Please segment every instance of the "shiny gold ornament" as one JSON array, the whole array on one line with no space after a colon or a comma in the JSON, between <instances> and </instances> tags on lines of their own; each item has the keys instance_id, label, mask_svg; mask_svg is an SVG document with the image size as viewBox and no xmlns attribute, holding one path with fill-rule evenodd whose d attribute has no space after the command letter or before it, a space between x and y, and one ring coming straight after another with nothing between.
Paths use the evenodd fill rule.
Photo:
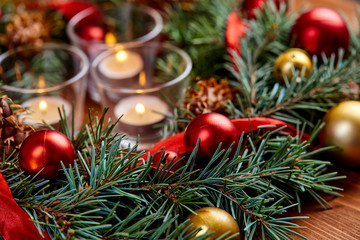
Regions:
<instances>
[{"instance_id":1,"label":"shiny gold ornament","mask_svg":"<svg viewBox=\"0 0 360 240\"><path fill-rule=\"evenodd\" d=\"M284 76L286 76L289 81L293 78L293 73L292 66L294 69L299 71L299 76L307 77L310 73L312 68L312 62L310 57L307 52L301 49L297 48L291 48L279 55L274 64L274 76L276 80L280 83L284 83Z\"/></svg>"},{"instance_id":2,"label":"shiny gold ornament","mask_svg":"<svg viewBox=\"0 0 360 240\"><path fill-rule=\"evenodd\" d=\"M238 225L234 218L228 213L224 210L214 207L205 207L194 211L198 214L191 213L188 217L189 221L187 224L188 227L191 223L192 224L187 233L188 234L197 229L201 228L200 230L192 235L190 239L193 238L212 233L214 233L205 240L211 240L216 239L228 232L227 238L237 233L239 234L231 238L232 240L236 240L240 239L240 230Z\"/></svg>"},{"instance_id":3,"label":"shiny gold ornament","mask_svg":"<svg viewBox=\"0 0 360 240\"><path fill-rule=\"evenodd\" d=\"M326 124L320 133L319 137L321 145L326 146L336 146L340 148L341 151L331 152L331 156L334 160L340 164L351 167L360 166L360 101L345 101L330 109L325 115L323 120Z\"/></svg>"}]
</instances>

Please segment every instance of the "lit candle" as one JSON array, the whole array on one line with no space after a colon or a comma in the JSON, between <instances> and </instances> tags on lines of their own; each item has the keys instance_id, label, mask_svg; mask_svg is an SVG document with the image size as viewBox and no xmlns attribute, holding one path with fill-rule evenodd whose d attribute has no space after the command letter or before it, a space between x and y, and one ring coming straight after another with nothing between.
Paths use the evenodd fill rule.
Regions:
<instances>
[{"instance_id":1,"label":"lit candle","mask_svg":"<svg viewBox=\"0 0 360 240\"><path fill-rule=\"evenodd\" d=\"M130 135L135 136L139 134L151 134L155 132L153 125L161 122L165 120L164 114L169 114L169 108L167 104L159 98L155 96L145 95L137 95L129 97L123 99L115 106L114 111L115 116L118 117L122 116L119 123L123 129L125 133Z\"/></svg>"},{"instance_id":2,"label":"lit candle","mask_svg":"<svg viewBox=\"0 0 360 240\"><path fill-rule=\"evenodd\" d=\"M124 79L133 77L140 73L144 66L143 60L139 54L135 52L129 51L121 50L105 58L99 65L99 71L105 76L110 79Z\"/></svg>"},{"instance_id":3,"label":"lit candle","mask_svg":"<svg viewBox=\"0 0 360 240\"><path fill-rule=\"evenodd\" d=\"M43 120L50 125L54 126L59 122L60 118L59 111L58 113L58 108L62 109L63 105L67 116L65 117L68 118L72 111L71 104L66 100L60 97L50 96L45 96L43 97L38 97L30 99L22 103L22 106L28 108L30 113L23 116L26 123L34 125L42 123Z\"/></svg>"}]
</instances>

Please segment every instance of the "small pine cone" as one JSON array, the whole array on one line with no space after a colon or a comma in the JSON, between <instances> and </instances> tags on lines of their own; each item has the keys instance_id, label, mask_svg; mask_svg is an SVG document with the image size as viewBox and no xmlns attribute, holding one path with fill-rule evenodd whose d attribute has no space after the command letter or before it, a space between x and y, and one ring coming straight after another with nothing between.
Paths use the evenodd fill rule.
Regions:
<instances>
[{"instance_id":1,"label":"small pine cone","mask_svg":"<svg viewBox=\"0 0 360 240\"><path fill-rule=\"evenodd\" d=\"M49 34L51 31L51 24L46 18L46 12L42 10L37 10L29 11L25 10L21 10L16 13L12 15L10 22L6 26L5 33L0 35L1 44L5 45L9 49L14 48L18 46L27 44L36 46L40 46L45 41L50 38Z\"/></svg>"},{"instance_id":2,"label":"small pine cone","mask_svg":"<svg viewBox=\"0 0 360 240\"><path fill-rule=\"evenodd\" d=\"M23 107L19 105L13 104L12 100L5 96L1 96L0 101L0 154L2 155L3 152L5 152L5 156L9 155L15 150L19 149L22 143L27 136L35 130L32 127L25 124L18 119L17 115L22 113L26 111Z\"/></svg>"},{"instance_id":3,"label":"small pine cone","mask_svg":"<svg viewBox=\"0 0 360 240\"><path fill-rule=\"evenodd\" d=\"M4 98L0 98L0 116L4 118L9 117L11 114L12 116L12 111L9 105L5 100Z\"/></svg>"},{"instance_id":4,"label":"small pine cone","mask_svg":"<svg viewBox=\"0 0 360 240\"><path fill-rule=\"evenodd\" d=\"M233 101L235 96L234 89L230 87L226 79L223 79L218 82L212 78L208 80L197 80L195 87L189 87L186 92L186 96L183 104L187 111L191 113L186 116L192 120L193 117L204 113L215 112L227 115L226 107L225 106L228 101ZM195 116L191 116L192 113Z\"/></svg>"}]
</instances>

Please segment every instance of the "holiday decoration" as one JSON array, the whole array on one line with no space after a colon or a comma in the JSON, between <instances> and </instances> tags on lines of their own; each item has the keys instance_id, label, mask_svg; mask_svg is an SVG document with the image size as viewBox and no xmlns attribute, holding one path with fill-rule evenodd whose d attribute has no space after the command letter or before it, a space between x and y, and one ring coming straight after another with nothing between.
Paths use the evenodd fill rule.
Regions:
<instances>
[{"instance_id":1,"label":"holiday decoration","mask_svg":"<svg viewBox=\"0 0 360 240\"><path fill-rule=\"evenodd\" d=\"M103 41L106 33L104 29L101 27L97 25L84 25L86 26L82 26L78 31L79 36L84 40L87 41Z\"/></svg>"},{"instance_id":2,"label":"holiday decoration","mask_svg":"<svg viewBox=\"0 0 360 240\"><path fill-rule=\"evenodd\" d=\"M64 18L68 21L74 16L81 11L86 9L93 8L97 15L99 15L100 14L98 8L96 4L84 1L48 1L46 4L47 7L55 8L56 9L62 14Z\"/></svg>"},{"instance_id":3,"label":"holiday decoration","mask_svg":"<svg viewBox=\"0 0 360 240\"><path fill-rule=\"evenodd\" d=\"M31 11L21 11L17 12L11 16L11 20L6 25L5 32L0 35L0 41L1 45L6 45L8 49L14 48L21 45L28 44L38 46L49 40L51 36L51 29L53 26L52 22L47 19L47 11L43 10L35 10Z\"/></svg>"},{"instance_id":4,"label":"holiday decoration","mask_svg":"<svg viewBox=\"0 0 360 240\"><path fill-rule=\"evenodd\" d=\"M24 141L19 152L19 162L22 170L33 176L37 174L39 178L44 178L51 179L56 178L58 174L58 170L62 168L61 160L66 167L73 163L76 157L74 148L70 140L63 134L54 130L39 130L28 136ZM42 171L38 174L41 169Z\"/></svg>"},{"instance_id":5,"label":"holiday decoration","mask_svg":"<svg viewBox=\"0 0 360 240\"><path fill-rule=\"evenodd\" d=\"M22 113L26 111L23 107L14 104L10 98L4 96L0 98L0 130L1 134L0 149L2 153L4 152L6 156L12 154L14 150L18 150L20 147L23 141L28 135L34 131L32 127L25 124L18 119L18 114ZM11 107L12 107L16 110L14 112ZM10 106L8 102L12 103Z\"/></svg>"},{"instance_id":6,"label":"holiday decoration","mask_svg":"<svg viewBox=\"0 0 360 240\"><path fill-rule=\"evenodd\" d=\"M255 19L256 17L255 15L255 11L262 8L265 2L270 1L274 1L275 5L276 5L277 9L279 9L281 4L288 4L288 0L244 0L242 4L242 10L246 17L250 19Z\"/></svg>"},{"instance_id":7,"label":"holiday decoration","mask_svg":"<svg viewBox=\"0 0 360 240\"><path fill-rule=\"evenodd\" d=\"M206 113L214 112L223 114L223 115L227 114L226 109L226 104L230 101L234 100L235 96L235 89L231 87L226 79L222 79L218 82L216 79L212 78L208 80L200 79L196 81L196 85L188 87L185 98L183 102L184 106L187 110L187 116L191 119L201 114Z\"/></svg>"},{"instance_id":8,"label":"holiday decoration","mask_svg":"<svg viewBox=\"0 0 360 240\"><path fill-rule=\"evenodd\" d=\"M169 150L162 150L164 151L160 151L155 154L152 160L151 166L155 169L162 169L165 171L170 171L166 175L166 177L170 176L173 173L178 169L184 165L184 161L179 161L181 157L177 152ZM160 162L161 159L161 164Z\"/></svg>"},{"instance_id":9,"label":"holiday decoration","mask_svg":"<svg viewBox=\"0 0 360 240\"><path fill-rule=\"evenodd\" d=\"M210 160L212 156L218 147L221 142L222 144L222 149L228 149L231 144L235 143L233 148L236 148L236 143L238 140L238 135L235 127L231 120L221 114L215 113L205 113L194 118L189 124L186 129L184 133L184 142L187 152L190 153L192 152L197 143L198 139L200 139L200 143L199 148L197 152L197 160L200 165L206 165Z\"/></svg>"},{"instance_id":10,"label":"holiday decoration","mask_svg":"<svg viewBox=\"0 0 360 240\"><path fill-rule=\"evenodd\" d=\"M227 48L229 48L236 51L236 52L240 54L241 50L240 40L246 33L246 24L241 18L239 12L234 11L230 13L227 18L226 28L225 35L225 39Z\"/></svg>"},{"instance_id":11,"label":"holiday decoration","mask_svg":"<svg viewBox=\"0 0 360 240\"><path fill-rule=\"evenodd\" d=\"M19 205L23 207L37 228L43 227L50 236L59 239L117 239L122 238L145 239L184 239L188 235L197 234L188 232L185 213L206 206L219 206L236 219L243 239L283 239L302 238L317 239L318 232L300 228L309 226L327 216L327 211L311 212L315 217L307 220L308 209L301 199L311 196L325 208L331 207L327 200L342 194L336 180L345 178L340 173L351 173L346 182L354 181L353 170L339 171L330 165L334 155L321 155L330 148L318 148L313 140L319 131L318 121L330 107L345 99L358 98L353 87L360 84L360 46L358 33L350 28L351 42L344 58L337 58L337 62L324 60L315 62L308 81L298 81L282 85L274 84L274 64L278 56L291 47L289 34L298 15L278 10L265 3L252 21L245 20L248 30L241 38L241 53L229 62L226 52L237 53L226 48L225 29L229 15L238 5L238 1L190 1L191 7L186 9L178 2L168 0L163 16L166 20L162 33L165 37L161 39L180 47L190 54L194 64L191 75L204 81L200 84L191 83L192 88L185 89L186 105L181 97L163 123L166 137L149 150L139 152L138 145L130 146L122 141L127 137L119 132L115 123L107 120L107 107L101 117L89 111L89 121L77 132L71 131L71 121L61 122L61 131L72 140L78 155L76 163L64 173L64 177L53 181L31 177L21 169L19 154L11 154L3 157L0 163L0 171ZM199 164L194 149L186 148L184 127L198 112L223 110L234 126L237 140L230 151L220 151ZM9 225L5 222L9 215L5 208L13 208L5 203L10 198L9 190L0 186L0 235L17 232L13 229L23 230L20 224L27 221L26 215ZM183 157L185 163L177 172L164 166L161 157L167 153ZM356 228L338 228L333 229L349 239L356 235ZM219 146L222 136L231 134L223 129L210 139ZM0 29L5 30L3 19L10 19L8 10L21 8L4 8ZM353 192L345 192L344 197L335 206L341 206ZM177 61L171 57L158 63L166 67L168 62ZM324 233L327 227L319 222L315 226ZM343 220L348 226L352 226L353 216ZM194 134L188 138L195 143L199 136ZM151 161L160 155L157 167ZM55 65L53 61L46 61L46 67ZM199 233L212 234L202 227ZM4 0L10 5L21 1ZM235 88L233 99L227 93ZM212 119L212 123L221 125L222 121ZM97 22L85 22L83 26L93 25ZM215 100L211 94L223 95ZM295 211L297 207L302 210L301 216ZM198 99L201 104L197 105L192 99ZM205 123L205 129L214 129L209 126ZM341 179L340 186L345 186ZM173 160L168 157L165 162ZM32 239L25 236L21 239ZM226 79L226 84L220 79Z\"/></svg>"},{"instance_id":12,"label":"holiday decoration","mask_svg":"<svg viewBox=\"0 0 360 240\"><path fill-rule=\"evenodd\" d=\"M48 240L50 239L49 235L44 231L42 237L34 224L31 220L29 215L16 203L8 186L2 174L0 172L0 237L2 237L6 240L19 240L23 239L36 240L34 239L42 240L40 239Z\"/></svg>"},{"instance_id":13,"label":"holiday decoration","mask_svg":"<svg viewBox=\"0 0 360 240\"><path fill-rule=\"evenodd\" d=\"M320 8L315 8L300 15L292 27L290 35L291 37L290 42L296 47L304 49L311 55L317 55L319 58L323 52L328 58L333 54L337 55L340 48L347 51L350 43L350 34L346 22L339 13L329 8L319 7Z\"/></svg>"},{"instance_id":14,"label":"holiday decoration","mask_svg":"<svg viewBox=\"0 0 360 240\"><path fill-rule=\"evenodd\" d=\"M360 101L349 100L341 103L334 107L329 110L324 117L325 126L321 132L319 137L322 145L327 146L336 146L340 148L339 150L331 153L331 156L335 157L335 160L340 164L351 167L360 167Z\"/></svg>"},{"instance_id":15,"label":"holiday decoration","mask_svg":"<svg viewBox=\"0 0 360 240\"><path fill-rule=\"evenodd\" d=\"M193 238L213 233L212 235L206 238L206 240L211 240L226 236L226 239L230 239L234 240L236 239L240 239L240 230L238 225L236 221L229 213L222 209L214 207L205 207L194 211L196 212L191 214L186 218L190 221L186 225L191 227L187 231L187 235L194 231L198 229L198 231L190 236ZM228 237L233 236L230 238Z\"/></svg>"},{"instance_id":16,"label":"holiday decoration","mask_svg":"<svg viewBox=\"0 0 360 240\"><path fill-rule=\"evenodd\" d=\"M298 76L301 76L305 78L310 74L312 67L312 62L310 56L304 50L297 48L292 48L287 50L280 55L279 55L274 64L274 76L277 81L284 84L284 75L290 81L293 77L293 71L298 71Z\"/></svg>"}]
</instances>

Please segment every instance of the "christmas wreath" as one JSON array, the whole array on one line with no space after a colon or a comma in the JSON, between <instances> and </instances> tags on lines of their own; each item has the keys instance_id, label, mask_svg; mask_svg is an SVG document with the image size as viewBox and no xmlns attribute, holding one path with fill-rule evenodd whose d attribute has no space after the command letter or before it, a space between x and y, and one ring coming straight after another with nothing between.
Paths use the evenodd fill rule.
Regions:
<instances>
[{"instance_id":1,"label":"christmas wreath","mask_svg":"<svg viewBox=\"0 0 360 240\"><path fill-rule=\"evenodd\" d=\"M333 163L360 167L360 144L358 131L360 122L357 86L360 82L359 54L360 50L359 38L346 22L345 17L327 8L317 8L289 14L287 1L260 1L209 0L205 1L136 1L155 5L166 17L162 37L188 52L194 63L190 83L164 128L172 133L147 151L138 152L136 146L124 148L121 144L125 135L114 131L116 123L108 122L105 117L106 108L101 116L89 112L87 123L75 134L66 118L61 117L59 130L47 129L38 130L20 121L18 116L25 110L3 92L0 104L0 119L2 159L0 163L0 235L4 240L23 239L277 239L291 239L295 236L306 238L295 231L302 227L291 221L307 217L289 215L288 210L296 207L300 212L302 199L312 197L325 208L331 207L322 196L327 195L339 196L339 189L330 182L344 177L328 170ZM3 52L22 44L41 44L47 41L68 41L63 30L74 9L88 7L90 3L71 2L71 9L59 3L40 6L9 1L0 5L1 13L0 42ZM96 6L104 1L96 1L90 4Z\"/></svg>"}]
</instances>

